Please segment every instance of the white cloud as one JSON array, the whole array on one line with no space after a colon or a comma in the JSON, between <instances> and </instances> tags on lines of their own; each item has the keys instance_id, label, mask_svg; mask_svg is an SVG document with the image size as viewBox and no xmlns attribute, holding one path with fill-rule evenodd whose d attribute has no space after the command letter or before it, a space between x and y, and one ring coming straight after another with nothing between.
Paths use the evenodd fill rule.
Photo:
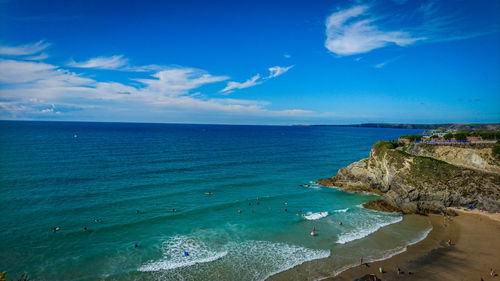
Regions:
<instances>
[{"instance_id":1,"label":"white cloud","mask_svg":"<svg viewBox=\"0 0 500 281\"><path fill-rule=\"evenodd\" d=\"M413 36L409 32L399 31L385 31L380 29L377 25L377 20L368 14L369 7L363 5L353 7L333 13L327 18L326 25L326 32L327 38L325 42L325 47L332 52L342 56L365 53L378 48L384 47L391 44L395 44L401 46L407 46L426 38Z\"/></svg>"},{"instance_id":2,"label":"white cloud","mask_svg":"<svg viewBox=\"0 0 500 281\"><path fill-rule=\"evenodd\" d=\"M116 55L108 57L100 57L92 58L86 61L81 62L71 61L66 65L68 66L78 68L88 68L105 69L112 70L119 69L128 65L128 59L121 55Z\"/></svg>"},{"instance_id":3,"label":"white cloud","mask_svg":"<svg viewBox=\"0 0 500 281\"><path fill-rule=\"evenodd\" d=\"M215 76L200 70L192 68L172 68L174 69L163 70L152 75L155 79L134 79L146 85L148 90L160 93L166 95L182 95L193 89L198 88L206 84L223 81L230 78L226 76Z\"/></svg>"},{"instance_id":4,"label":"white cloud","mask_svg":"<svg viewBox=\"0 0 500 281\"><path fill-rule=\"evenodd\" d=\"M260 79L260 75L258 74L254 76L246 81L241 83L232 81L228 82L226 87L219 92L224 93L230 93L235 89L242 89L247 88L258 85L262 83L262 81L256 81Z\"/></svg>"},{"instance_id":5,"label":"white cloud","mask_svg":"<svg viewBox=\"0 0 500 281\"><path fill-rule=\"evenodd\" d=\"M26 57L23 59L27 60L40 61L45 59L48 58L48 54L44 53L40 53L40 54L33 56Z\"/></svg>"},{"instance_id":6,"label":"white cloud","mask_svg":"<svg viewBox=\"0 0 500 281\"><path fill-rule=\"evenodd\" d=\"M43 40L41 40L35 43L16 46L0 46L0 55L19 56L31 55L36 54L42 51L51 45Z\"/></svg>"},{"instance_id":7,"label":"white cloud","mask_svg":"<svg viewBox=\"0 0 500 281\"><path fill-rule=\"evenodd\" d=\"M283 67L277 66L271 67L269 68L270 74L268 77L269 78L273 78L283 74L289 70L294 66L292 65L293 66Z\"/></svg>"},{"instance_id":8,"label":"white cloud","mask_svg":"<svg viewBox=\"0 0 500 281\"><path fill-rule=\"evenodd\" d=\"M218 92L223 93L224 93L228 94L233 92L236 89L242 89L252 87L261 84L265 81L269 79L274 78L283 74L289 70L293 67L293 65L291 66L285 67L277 66L271 67L268 69L270 73L268 77L261 78L260 74L255 75L251 78L247 80L244 82L238 82L232 81L228 82L226 87Z\"/></svg>"},{"instance_id":9,"label":"white cloud","mask_svg":"<svg viewBox=\"0 0 500 281\"><path fill-rule=\"evenodd\" d=\"M163 68L147 78L131 77L128 83L113 81L99 81L57 65L34 60L30 61L22 57L18 59L0 59L0 118L15 119L57 118L63 120L103 120L132 121L151 120L142 118L154 116L163 121L170 121L177 116L197 116L201 118L205 116L224 116L230 120L236 115L241 120L257 119L265 117L280 118L296 118L301 116L314 117L316 113L299 109L270 110L266 108L271 104L267 101L226 98L212 98L199 92L198 88L211 83L218 83L230 78L226 76L214 75L199 69L179 66ZM269 68L270 76L262 78L257 74L246 82L229 84L233 89L248 87L262 82L286 72L290 67L277 67ZM90 67L116 67L120 69L130 67L127 63L122 63L123 55L114 60L90 60L79 64ZM141 67L150 71L162 67L155 65ZM187 119L175 119L181 121Z\"/></svg>"},{"instance_id":10,"label":"white cloud","mask_svg":"<svg viewBox=\"0 0 500 281\"><path fill-rule=\"evenodd\" d=\"M286 53L282 56L285 56L283 57L288 59L291 58L291 55L287 53Z\"/></svg>"}]
</instances>

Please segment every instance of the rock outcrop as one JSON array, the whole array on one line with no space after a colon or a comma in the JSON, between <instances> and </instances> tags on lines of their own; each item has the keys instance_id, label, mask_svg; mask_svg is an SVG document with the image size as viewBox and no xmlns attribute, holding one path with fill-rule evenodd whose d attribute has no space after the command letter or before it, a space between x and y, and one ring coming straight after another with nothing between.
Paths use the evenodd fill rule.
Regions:
<instances>
[{"instance_id":1,"label":"rock outcrop","mask_svg":"<svg viewBox=\"0 0 500 281\"><path fill-rule=\"evenodd\" d=\"M379 200L367 203L365 207L387 211L400 211L404 213L440 213L447 212L445 207L454 206L466 206L470 205L493 212L500 212L500 174L478 166L468 168L470 163L465 155L463 163L455 159L453 164L430 157L431 153L421 153L413 147L412 151L415 155L405 152L409 147L398 147L398 144L380 141L372 147L369 158L361 160L339 170L336 176L318 181L320 185L340 187L353 192L367 191L382 195ZM439 148L439 155L445 155L444 151ZM454 150L454 147L447 147L448 150ZM427 155L421 157L417 154ZM482 151L477 153L482 156Z\"/></svg>"}]
</instances>

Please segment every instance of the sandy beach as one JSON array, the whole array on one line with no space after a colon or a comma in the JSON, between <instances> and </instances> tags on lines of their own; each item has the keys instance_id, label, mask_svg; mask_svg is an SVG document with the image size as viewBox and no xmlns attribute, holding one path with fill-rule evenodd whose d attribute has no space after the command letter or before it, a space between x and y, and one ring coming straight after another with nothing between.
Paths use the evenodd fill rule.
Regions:
<instances>
[{"instance_id":1,"label":"sandy beach","mask_svg":"<svg viewBox=\"0 0 500 281\"><path fill-rule=\"evenodd\" d=\"M432 215L428 217L434 228L426 239L414 245L410 245L406 252L383 261L358 266L345 271L337 276L324 279L333 281L354 280L370 274L375 274L379 280L461 280L465 281L482 280L500 280L499 276L494 277L490 276L490 269L500 270L500 214L491 214L479 211L456 210L458 215L449 219L439 215ZM452 246L448 247L445 243L451 238ZM397 268L401 269L401 274L397 275ZM379 272L380 266L385 273Z\"/></svg>"}]
</instances>

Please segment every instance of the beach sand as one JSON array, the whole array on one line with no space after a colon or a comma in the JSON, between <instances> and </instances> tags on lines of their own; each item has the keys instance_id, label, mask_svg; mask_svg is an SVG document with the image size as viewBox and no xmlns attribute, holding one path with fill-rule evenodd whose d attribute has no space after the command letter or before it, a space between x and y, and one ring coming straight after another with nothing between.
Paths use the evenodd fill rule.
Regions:
<instances>
[{"instance_id":1,"label":"beach sand","mask_svg":"<svg viewBox=\"0 0 500 281\"><path fill-rule=\"evenodd\" d=\"M352 281L369 274L374 274L381 280L453 280L480 281L481 277L485 280L500 280L500 276L490 277L490 268L500 271L500 214L490 214L478 211L468 211L458 210L458 216L453 217L449 220L439 215L429 215L433 228L427 238L417 244L408 246L408 251L386 260L358 266L345 271L337 276L324 279L323 280L339 281L346 280ZM451 238L452 246L448 247L445 242ZM397 271L398 266L401 270L402 274L398 276ZM379 274L379 266L386 272Z\"/></svg>"}]
</instances>

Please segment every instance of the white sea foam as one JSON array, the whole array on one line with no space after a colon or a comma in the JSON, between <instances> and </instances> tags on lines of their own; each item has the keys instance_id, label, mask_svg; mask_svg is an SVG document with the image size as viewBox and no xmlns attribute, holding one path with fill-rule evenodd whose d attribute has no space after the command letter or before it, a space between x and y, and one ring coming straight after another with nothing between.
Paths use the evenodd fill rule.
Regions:
<instances>
[{"instance_id":1,"label":"white sea foam","mask_svg":"<svg viewBox=\"0 0 500 281\"><path fill-rule=\"evenodd\" d=\"M357 229L340 234L337 240L337 243L342 244L343 244L356 240L363 238L377 231L381 228L402 221L402 216L397 216L399 217L394 217L389 221L371 225L369 224Z\"/></svg>"},{"instance_id":2,"label":"white sea foam","mask_svg":"<svg viewBox=\"0 0 500 281\"><path fill-rule=\"evenodd\" d=\"M418 237L412 241L411 241L404 247L399 247L385 251L375 257L371 257L365 258L365 262L371 262L369 263L385 260L402 253L406 251L408 246L413 245L419 242L424 240L432 230L432 226L430 228L426 230ZM338 275L344 271L359 265L358 263L352 263L354 264L347 265L339 269L334 272L333 276L337 276Z\"/></svg>"},{"instance_id":3,"label":"white sea foam","mask_svg":"<svg viewBox=\"0 0 500 281\"><path fill-rule=\"evenodd\" d=\"M224 262L224 279L237 280L264 280L273 275L292 268L305 262L330 256L330 250L316 250L289 244L249 240L241 242L230 242L223 246L223 251L216 251L211 249L205 244L193 238L182 236L176 236L163 243L164 257L158 261L152 261L140 267L139 271L145 272L150 271L156 272L161 280L198 280L202 278L213 280L221 279L213 269L207 276L208 262ZM190 253L188 257L183 256L184 249Z\"/></svg>"},{"instance_id":4,"label":"white sea foam","mask_svg":"<svg viewBox=\"0 0 500 281\"><path fill-rule=\"evenodd\" d=\"M308 215L305 215L302 217L308 220L318 220L327 216L328 216L329 213L327 212L320 212L314 213L308 212Z\"/></svg>"},{"instance_id":5,"label":"white sea foam","mask_svg":"<svg viewBox=\"0 0 500 281\"><path fill-rule=\"evenodd\" d=\"M345 209L335 210L332 212L340 213L344 213L348 211L350 209L348 208Z\"/></svg>"},{"instance_id":6,"label":"white sea foam","mask_svg":"<svg viewBox=\"0 0 500 281\"><path fill-rule=\"evenodd\" d=\"M245 262L244 267L251 271L238 276L237 280L264 280L278 273L288 270L305 262L328 257L330 254L330 250L316 250L298 246L281 243L275 243L264 241L248 241L237 245L241 250L236 253L230 253L231 258L236 257L234 260ZM250 260L247 258L254 257Z\"/></svg>"},{"instance_id":7,"label":"white sea foam","mask_svg":"<svg viewBox=\"0 0 500 281\"><path fill-rule=\"evenodd\" d=\"M201 263L211 262L221 258L227 255L227 251L216 251L212 250L202 242L186 236L176 236L166 241L162 244L163 258L158 261L151 261L137 269L144 272L153 271L169 270L182 267L186 267ZM189 256L184 256L184 251L188 252Z\"/></svg>"}]
</instances>

